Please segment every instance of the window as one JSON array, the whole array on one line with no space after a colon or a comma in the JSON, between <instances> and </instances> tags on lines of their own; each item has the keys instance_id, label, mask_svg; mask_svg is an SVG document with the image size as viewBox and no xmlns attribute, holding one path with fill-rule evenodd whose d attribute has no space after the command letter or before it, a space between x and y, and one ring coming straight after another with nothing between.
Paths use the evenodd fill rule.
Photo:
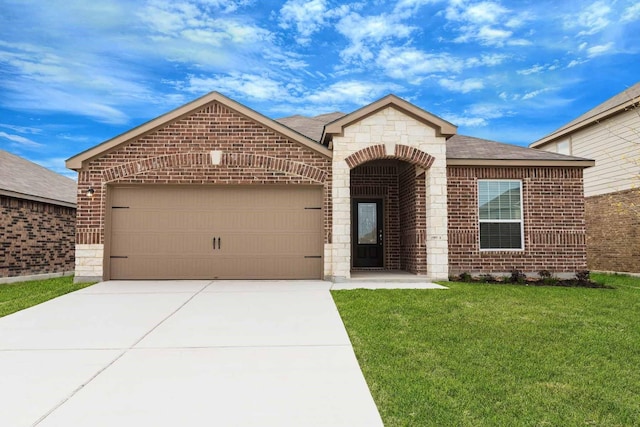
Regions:
<instances>
[{"instance_id":1,"label":"window","mask_svg":"<svg viewBox=\"0 0 640 427\"><path fill-rule=\"evenodd\" d=\"M569 155L571 155L571 149L570 140L563 140L565 141L561 141L557 142L556 147L556 152L560 154Z\"/></svg>"},{"instance_id":2,"label":"window","mask_svg":"<svg viewBox=\"0 0 640 427\"><path fill-rule=\"evenodd\" d=\"M521 181L511 180L478 180L479 213L480 245L480 250L523 249L522 190Z\"/></svg>"}]
</instances>

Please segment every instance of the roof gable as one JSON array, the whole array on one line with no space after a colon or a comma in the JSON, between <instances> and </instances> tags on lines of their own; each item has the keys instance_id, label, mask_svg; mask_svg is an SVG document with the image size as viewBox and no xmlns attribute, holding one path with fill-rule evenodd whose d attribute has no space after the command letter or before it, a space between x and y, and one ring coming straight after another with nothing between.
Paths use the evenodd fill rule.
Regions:
<instances>
[{"instance_id":1,"label":"roof gable","mask_svg":"<svg viewBox=\"0 0 640 427\"><path fill-rule=\"evenodd\" d=\"M169 112L102 143L72 157L66 160L66 167L75 170L81 169L85 163L131 141L181 118L185 117L209 104L216 102L284 136L293 141L312 149L328 158L332 155L331 151L306 136L251 109L217 92L212 92L206 95Z\"/></svg>"},{"instance_id":2,"label":"roof gable","mask_svg":"<svg viewBox=\"0 0 640 427\"><path fill-rule=\"evenodd\" d=\"M326 144L332 135L342 135L345 128L352 124L389 107L394 108L432 127L436 130L436 135L441 136L449 137L455 134L457 130L456 126L414 105L392 94L383 98L329 123L325 127L321 141Z\"/></svg>"},{"instance_id":3,"label":"roof gable","mask_svg":"<svg viewBox=\"0 0 640 427\"><path fill-rule=\"evenodd\" d=\"M16 155L0 150L0 193L13 197L70 207L76 207L76 197L77 185L75 181Z\"/></svg>"},{"instance_id":4,"label":"roof gable","mask_svg":"<svg viewBox=\"0 0 640 427\"><path fill-rule=\"evenodd\" d=\"M640 102L640 81L636 84L612 97L590 110L568 123L544 137L530 144L530 148L539 147L583 128L599 121L620 113L632 108L636 108Z\"/></svg>"}]
</instances>

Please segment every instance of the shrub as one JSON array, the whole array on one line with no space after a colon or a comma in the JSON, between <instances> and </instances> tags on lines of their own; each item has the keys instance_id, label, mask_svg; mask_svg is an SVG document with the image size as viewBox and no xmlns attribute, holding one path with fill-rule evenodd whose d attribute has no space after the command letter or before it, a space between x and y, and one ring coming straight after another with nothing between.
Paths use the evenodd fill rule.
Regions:
<instances>
[{"instance_id":1,"label":"shrub","mask_svg":"<svg viewBox=\"0 0 640 427\"><path fill-rule=\"evenodd\" d=\"M576 271L575 277L579 284L585 284L590 283L590 271L588 270L581 270L577 272Z\"/></svg>"},{"instance_id":2,"label":"shrub","mask_svg":"<svg viewBox=\"0 0 640 427\"><path fill-rule=\"evenodd\" d=\"M544 279L553 277L552 276L552 273L548 270L540 270L538 273L539 277L544 280Z\"/></svg>"},{"instance_id":3,"label":"shrub","mask_svg":"<svg viewBox=\"0 0 640 427\"><path fill-rule=\"evenodd\" d=\"M465 282L472 282L473 280L472 276L467 272L464 272L460 274L460 281Z\"/></svg>"},{"instance_id":4,"label":"shrub","mask_svg":"<svg viewBox=\"0 0 640 427\"><path fill-rule=\"evenodd\" d=\"M526 279L526 275L520 270L516 269L513 269L509 278L509 282L512 283L516 283L521 284L525 283Z\"/></svg>"},{"instance_id":5,"label":"shrub","mask_svg":"<svg viewBox=\"0 0 640 427\"><path fill-rule=\"evenodd\" d=\"M496 280L496 279L493 275L489 274L484 274L479 277L481 282L488 283L495 282Z\"/></svg>"}]
</instances>

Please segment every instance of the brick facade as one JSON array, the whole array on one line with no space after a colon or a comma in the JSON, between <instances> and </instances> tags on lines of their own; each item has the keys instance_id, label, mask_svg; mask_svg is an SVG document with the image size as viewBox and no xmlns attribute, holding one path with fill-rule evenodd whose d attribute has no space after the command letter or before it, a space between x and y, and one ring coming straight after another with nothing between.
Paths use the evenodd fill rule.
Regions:
<instances>
[{"instance_id":1,"label":"brick facade","mask_svg":"<svg viewBox=\"0 0 640 427\"><path fill-rule=\"evenodd\" d=\"M398 178L399 190L400 242L401 247L400 258L400 269L416 274L427 274L427 262L426 233L427 227L426 212L425 175L424 171L418 171L415 165L401 164Z\"/></svg>"},{"instance_id":2,"label":"brick facade","mask_svg":"<svg viewBox=\"0 0 640 427\"><path fill-rule=\"evenodd\" d=\"M196 111L100 156L79 171L78 182L79 190L76 240L79 246L78 268L83 276L102 276L103 272L95 259L85 259L87 253L96 258L102 258L101 246L105 241L105 212L107 204L107 193L110 184L236 184L240 185L263 184L295 184L320 185L324 187L324 213L325 243L331 243L331 159L311 149L289 139L217 102L213 102ZM83 193L91 186L96 190L92 198ZM219 152L219 162L214 164L212 151Z\"/></svg>"},{"instance_id":3,"label":"brick facade","mask_svg":"<svg viewBox=\"0 0 640 427\"><path fill-rule=\"evenodd\" d=\"M582 168L546 167L448 167L449 254L450 274L459 274L463 272L503 274L516 268L529 274L535 274L541 270L548 270L556 274L569 274L586 268L585 225ZM515 179L522 180L524 224L524 250L479 251L477 183L478 179Z\"/></svg>"},{"instance_id":4,"label":"brick facade","mask_svg":"<svg viewBox=\"0 0 640 427\"><path fill-rule=\"evenodd\" d=\"M2 238L0 245L0 278L71 272L74 268L74 242L76 209L40 202L4 196L0 196L0 234Z\"/></svg>"},{"instance_id":5,"label":"brick facade","mask_svg":"<svg viewBox=\"0 0 640 427\"><path fill-rule=\"evenodd\" d=\"M633 189L624 191L589 197L585 199L585 212L587 227L587 252L588 268L594 270L628 272L640 273L640 190Z\"/></svg>"}]
</instances>

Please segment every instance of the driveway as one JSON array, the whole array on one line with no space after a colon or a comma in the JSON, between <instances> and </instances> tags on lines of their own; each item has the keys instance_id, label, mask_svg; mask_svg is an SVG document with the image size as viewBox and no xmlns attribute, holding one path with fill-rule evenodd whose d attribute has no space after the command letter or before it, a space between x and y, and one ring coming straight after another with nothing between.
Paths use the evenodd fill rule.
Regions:
<instances>
[{"instance_id":1,"label":"driveway","mask_svg":"<svg viewBox=\"0 0 640 427\"><path fill-rule=\"evenodd\" d=\"M346 332L329 292L332 283L320 281L253 282L247 281L111 281L104 282L0 319L0 426L215 426L381 426L382 422L358 365Z\"/></svg>"}]
</instances>

